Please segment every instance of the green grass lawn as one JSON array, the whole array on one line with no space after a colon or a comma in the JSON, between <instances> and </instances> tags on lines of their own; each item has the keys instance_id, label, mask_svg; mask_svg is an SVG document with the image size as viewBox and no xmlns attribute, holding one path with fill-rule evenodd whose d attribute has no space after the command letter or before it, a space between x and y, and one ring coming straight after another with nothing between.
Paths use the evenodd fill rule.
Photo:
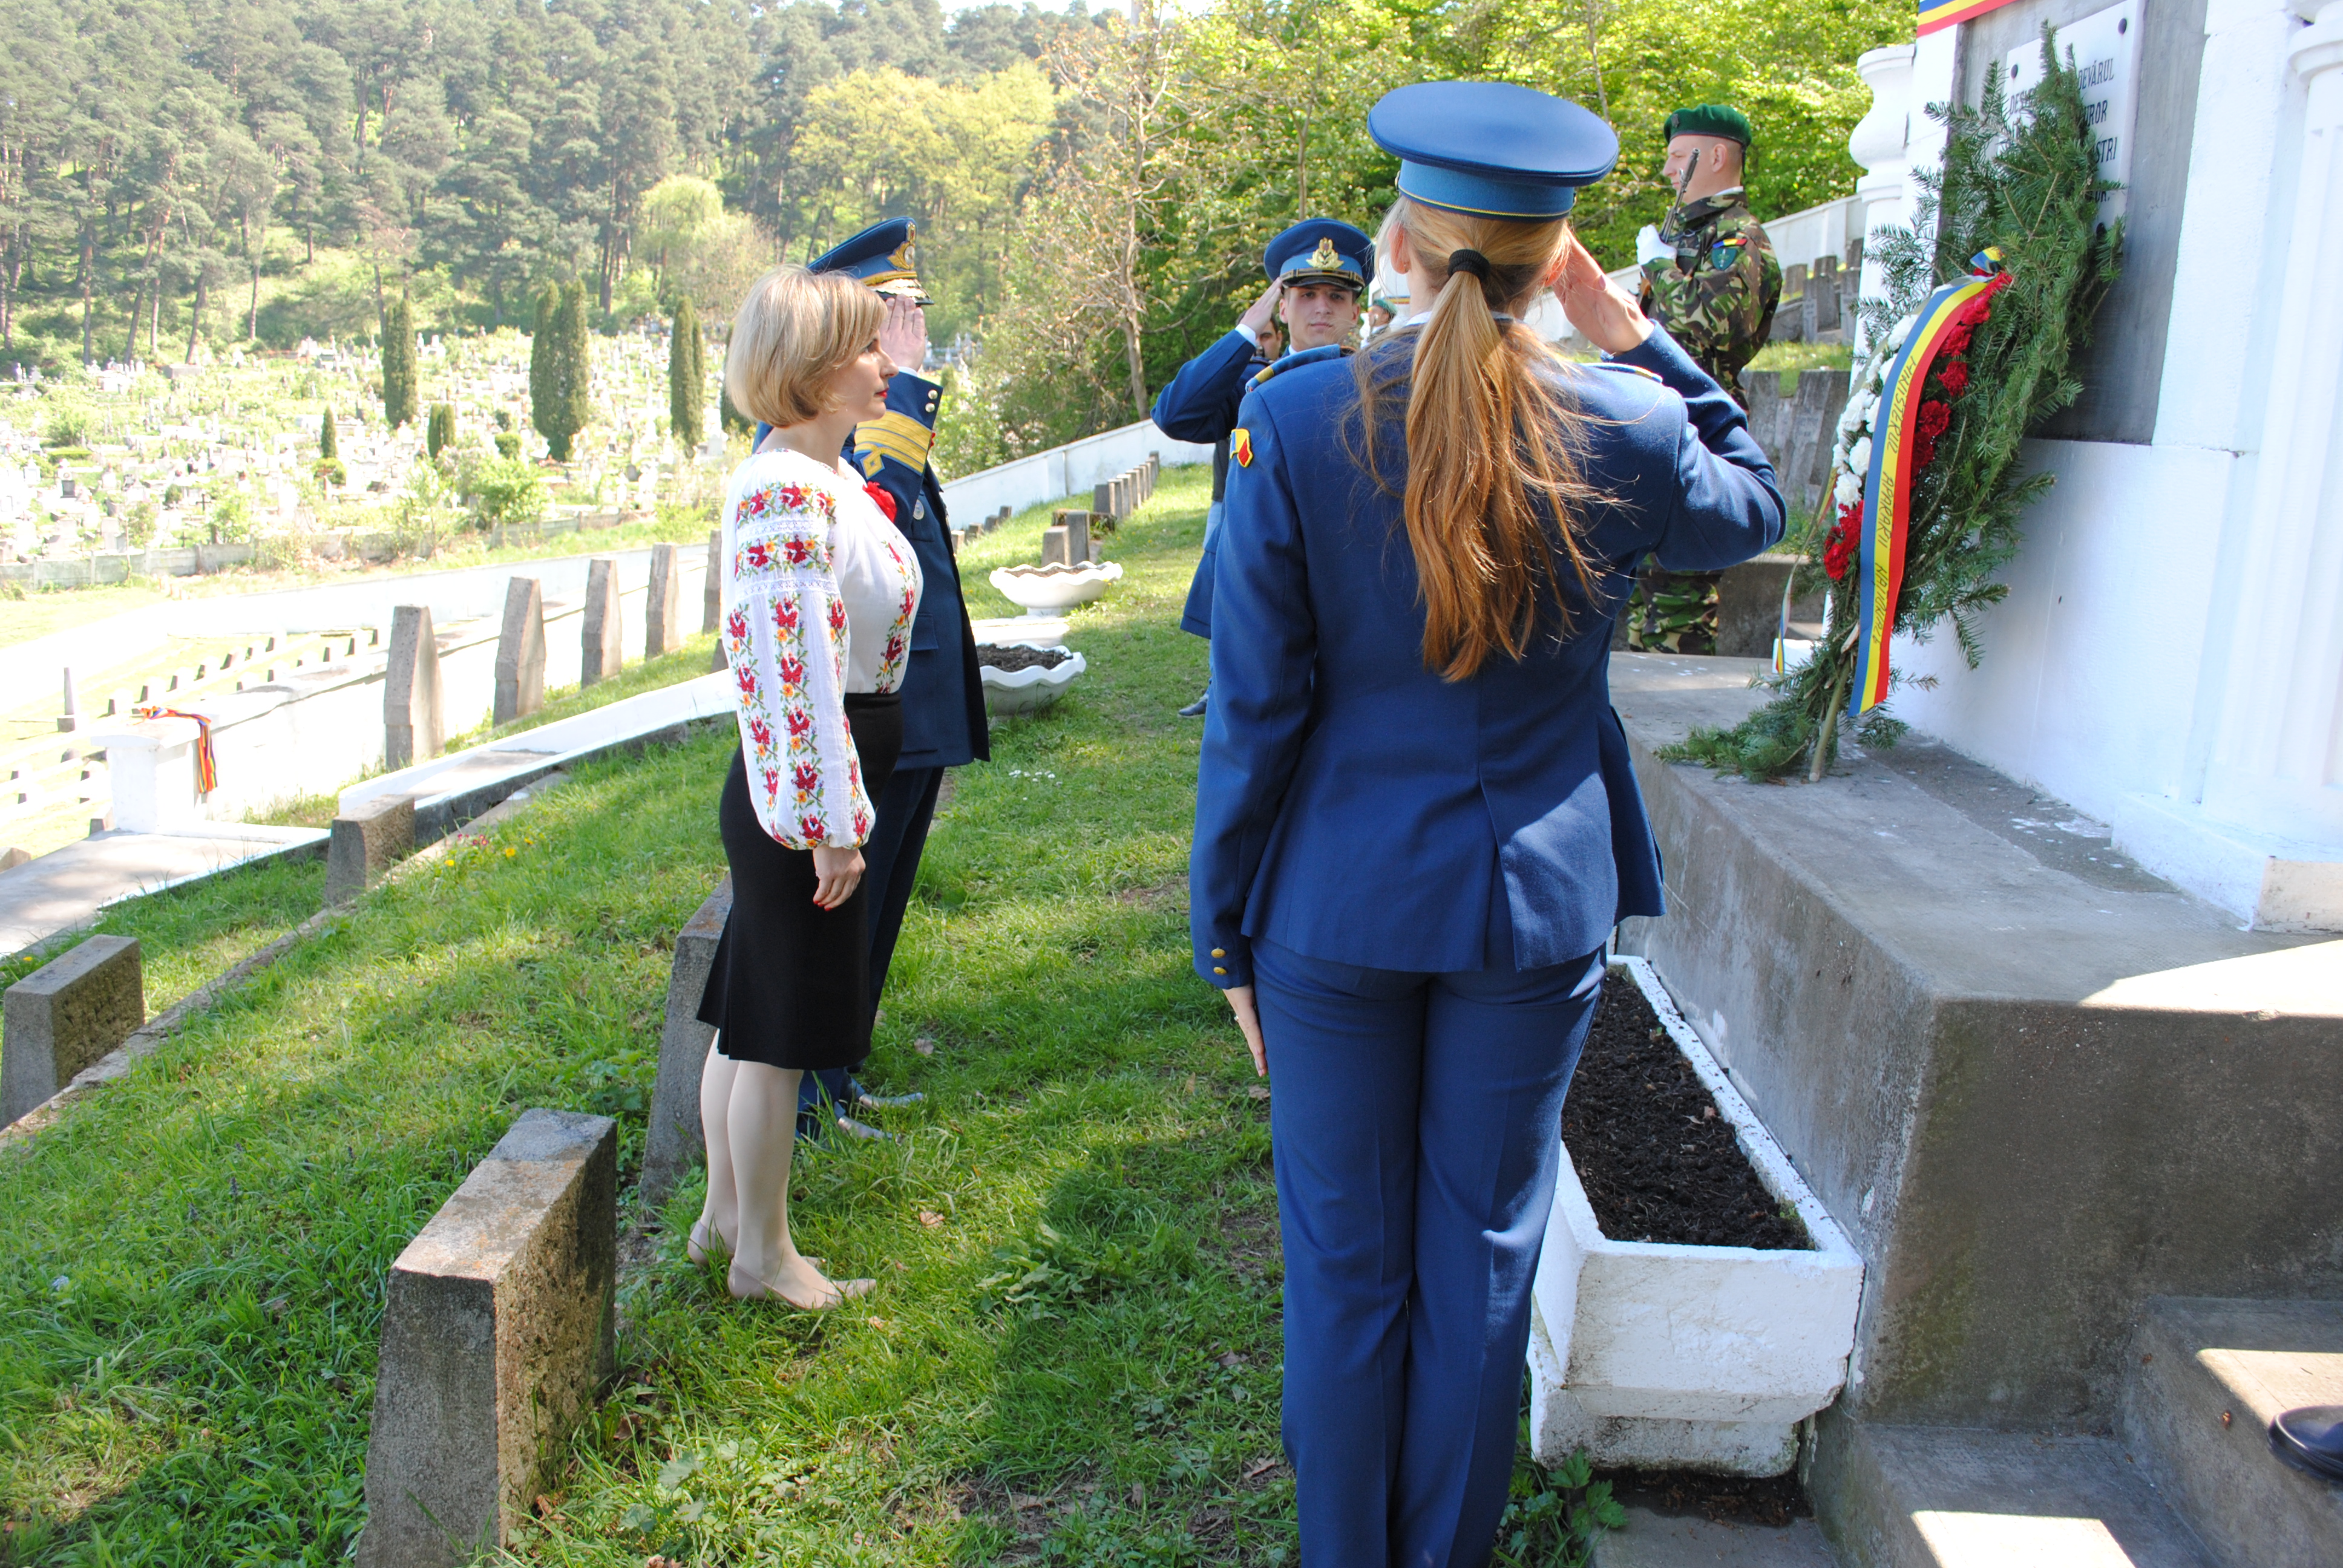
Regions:
<instances>
[{"instance_id":1,"label":"green grass lawn","mask_svg":"<svg viewBox=\"0 0 2343 1568\"><path fill-rule=\"evenodd\" d=\"M1054 710L997 729L991 764L962 769L931 840L868 1077L930 1098L887 1118L904 1141L830 1149L800 1161L796 1210L807 1248L881 1285L851 1311L818 1318L736 1303L685 1261L671 1222L622 1283L621 1380L520 1554L545 1563L817 1561L826 1563L1272 1562L1292 1557L1290 1476L1275 1463L1278 1275L1265 1114L1223 1008L1187 970L1183 877L1197 727L1172 713L1202 681L1204 646L1172 628L1200 540L1207 474L1177 471L1112 551L1131 575L1073 633L1091 669ZM0 1560L41 1564L338 1563L357 1528L383 1274L400 1249L525 1106L601 1110L621 1117L626 1179L637 1161L672 937L720 873L714 799L733 743L723 736L593 769L441 868L384 889L29 1146L0 1153ZM985 566L1038 556L1039 510L970 549L971 608L986 613ZM658 1216L674 1222L697 1209L696 1183Z\"/></svg>"}]
</instances>

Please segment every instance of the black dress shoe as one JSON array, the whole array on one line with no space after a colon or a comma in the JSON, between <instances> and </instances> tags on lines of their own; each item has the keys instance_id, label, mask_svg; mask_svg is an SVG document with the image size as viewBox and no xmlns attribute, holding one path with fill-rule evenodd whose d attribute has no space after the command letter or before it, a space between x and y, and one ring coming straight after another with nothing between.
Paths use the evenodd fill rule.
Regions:
<instances>
[{"instance_id":1,"label":"black dress shoe","mask_svg":"<svg viewBox=\"0 0 2343 1568\"><path fill-rule=\"evenodd\" d=\"M2343 1406L2305 1407L2283 1412L2273 1421L2268 1432L2272 1452L2290 1466L2328 1482L2343 1483Z\"/></svg>"},{"instance_id":2,"label":"black dress shoe","mask_svg":"<svg viewBox=\"0 0 2343 1568\"><path fill-rule=\"evenodd\" d=\"M1178 709L1178 715L1184 718L1196 718L1203 716L1207 709L1209 699L1209 687L1192 703Z\"/></svg>"}]
</instances>

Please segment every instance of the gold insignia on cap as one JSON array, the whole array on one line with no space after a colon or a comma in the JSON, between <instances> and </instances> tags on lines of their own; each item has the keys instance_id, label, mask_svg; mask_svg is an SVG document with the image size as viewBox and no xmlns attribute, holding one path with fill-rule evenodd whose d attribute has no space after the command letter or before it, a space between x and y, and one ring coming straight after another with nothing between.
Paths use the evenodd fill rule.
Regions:
<instances>
[{"instance_id":1,"label":"gold insignia on cap","mask_svg":"<svg viewBox=\"0 0 2343 1568\"><path fill-rule=\"evenodd\" d=\"M1343 264L1330 237L1322 237L1316 248L1308 259L1308 266L1314 270L1332 270L1342 267Z\"/></svg>"}]
</instances>

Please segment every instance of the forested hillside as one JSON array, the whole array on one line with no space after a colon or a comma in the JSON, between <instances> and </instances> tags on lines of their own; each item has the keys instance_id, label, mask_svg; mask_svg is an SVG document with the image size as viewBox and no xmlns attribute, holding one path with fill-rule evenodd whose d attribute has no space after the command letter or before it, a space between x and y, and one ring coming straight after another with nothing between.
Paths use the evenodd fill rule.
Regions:
<instances>
[{"instance_id":1,"label":"forested hillside","mask_svg":"<svg viewBox=\"0 0 2343 1568\"><path fill-rule=\"evenodd\" d=\"M946 16L934 0L796 0L776 6L706 0L11 0L0 23L0 367L188 357L241 344L285 347L307 336L372 336L389 296L406 294L425 333L526 325L537 288L581 277L602 330L690 297L719 329L743 282L775 258L802 259L881 215L916 216L937 341L976 341L957 444L974 461L1132 417L1183 357L1218 332L1255 277L1262 240L1302 215L1371 223L1388 200L1393 166L1363 136L1364 109L1387 87L1426 76L1502 76L1573 95L1612 117L1626 144L1620 173L1582 205L1582 226L1608 262L1631 255L1633 228L1661 211L1659 121L1679 102L1735 100L1761 127L1754 185L1759 212L1789 210L1852 188L1845 136L1867 100L1850 65L1861 49L1910 34L1905 0L1214 0L1177 9L979 6Z\"/></svg>"}]
</instances>

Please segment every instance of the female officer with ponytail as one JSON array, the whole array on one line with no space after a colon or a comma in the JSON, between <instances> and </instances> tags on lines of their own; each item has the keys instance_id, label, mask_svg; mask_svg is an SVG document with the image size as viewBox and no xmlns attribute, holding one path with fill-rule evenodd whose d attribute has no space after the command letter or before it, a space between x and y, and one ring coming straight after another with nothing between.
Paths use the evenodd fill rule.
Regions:
<instances>
[{"instance_id":1,"label":"female officer with ponytail","mask_svg":"<svg viewBox=\"0 0 2343 1568\"><path fill-rule=\"evenodd\" d=\"M1533 1279L1554 1185L1561 1105L1601 987L1604 938L1621 918L1662 913L1660 866L1605 682L1612 623L1646 553L1680 570L1722 568L1764 551L1783 531L1783 499L1737 406L1606 279L1565 222L1575 190L1612 168L1615 136L1581 106L1518 85L1446 82L1400 88L1375 106L1368 129L1401 162L1388 263L1423 311L1351 360L1301 367L1252 390L1239 415L1217 582L1212 677L1191 872L1197 970L1227 992L1260 1070L1268 1072L1285 1261L1283 1438L1297 1475L1303 1568L1473 1568L1487 1562L1511 1475ZM1549 286L1607 363L1570 366L1517 320Z\"/></svg>"}]
</instances>

